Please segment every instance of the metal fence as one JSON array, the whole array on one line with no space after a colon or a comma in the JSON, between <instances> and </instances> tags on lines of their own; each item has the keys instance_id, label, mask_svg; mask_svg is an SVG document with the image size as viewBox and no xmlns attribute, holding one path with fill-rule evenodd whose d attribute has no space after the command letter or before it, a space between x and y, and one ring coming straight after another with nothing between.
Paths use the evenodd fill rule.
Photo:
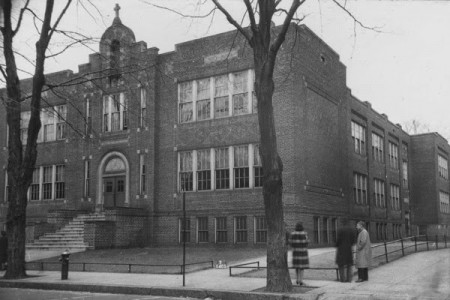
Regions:
<instances>
[{"instance_id":1,"label":"metal fence","mask_svg":"<svg viewBox=\"0 0 450 300\"><path fill-rule=\"evenodd\" d=\"M214 261L205 261L203 262L197 262L184 264L170 264L166 265L150 264L114 263L92 262L69 262L70 271L89 272L104 272L127 273L137 273L160 274L183 274L183 267L187 273L205 269L214 268ZM55 271L61 270L61 262L57 261L37 261L33 262L27 262L26 267L28 270Z\"/></svg>"},{"instance_id":2,"label":"metal fence","mask_svg":"<svg viewBox=\"0 0 450 300\"><path fill-rule=\"evenodd\" d=\"M448 247L447 235L440 236L416 235L418 236L407 237L391 241L386 241L372 245L372 266L378 266L389 262L409 254L421 251L425 251L442 249ZM260 266L260 261L255 261L246 263L235 265L229 267L229 276L236 276L241 275L250 276L249 273L253 273L267 269L267 266ZM339 280L339 274L337 266L333 265L334 266L315 266L308 268L308 273L315 272L317 276L311 275L314 277L320 276L323 280L327 278L331 280L331 272L335 272L337 280ZM334 262L335 251L324 253L329 256L332 255L332 258L329 257L323 260L329 263ZM293 266L287 269L294 270ZM259 276L266 276L262 274L259 274Z\"/></svg>"}]
</instances>

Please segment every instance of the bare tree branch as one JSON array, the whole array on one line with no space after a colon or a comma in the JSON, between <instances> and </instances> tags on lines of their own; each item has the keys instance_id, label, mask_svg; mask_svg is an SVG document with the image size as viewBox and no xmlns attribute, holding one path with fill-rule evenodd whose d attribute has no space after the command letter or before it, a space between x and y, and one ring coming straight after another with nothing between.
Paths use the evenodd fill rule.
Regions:
<instances>
[{"instance_id":1,"label":"bare tree branch","mask_svg":"<svg viewBox=\"0 0 450 300\"><path fill-rule=\"evenodd\" d=\"M23 16L25 12L28 8L28 7L30 0L27 0L24 6L20 11L19 18L16 27L12 32L13 36L15 36L20 28L22 20L23 20Z\"/></svg>"},{"instance_id":2,"label":"bare tree branch","mask_svg":"<svg viewBox=\"0 0 450 300\"><path fill-rule=\"evenodd\" d=\"M145 1L140 1L148 5L161 9L169 11L183 17L194 18L205 18L209 16L214 13L215 9L216 8L214 8L206 14L204 15L186 15L180 12L167 7L161 6Z\"/></svg>"},{"instance_id":3,"label":"bare tree branch","mask_svg":"<svg viewBox=\"0 0 450 300\"><path fill-rule=\"evenodd\" d=\"M257 29L257 25L255 20L255 16L253 10L253 8L249 0L244 0L244 2L247 8L247 12L249 16L250 22L250 27L254 35L256 33Z\"/></svg>"},{"instance_id":4,"label":"bare tree branch","mask_svg":"<svg viewBox=\"0 0 450 300\"><path fill-rule=\"evenodd\" d=\"M276 54L278 51L285 38L286 33L289 27L291 21L298 8L307 0L294 0L291 5L283 24L281 30L276 39L270 50L271 51L271 55L273 60L275 59Z\"/></svg>"},{"instance_id":5,"label":"bare tree branch","mask_svg":"<svg viewBox=\"0 0 450 300\"><path fill-rule=\"evenodd\" d=\"M226 17L229 23L233 25L248 41L250 44L252 38L247 31L244 30L242 26L237 23L236 21L224 7L220 4L218 0L212 0L216 6Z\"/></svg>"},{"instance_id":6,"label":"bare tree branch","mask_svg":"<svg viewBox=\"0 0 450 300\"><path fill-rule=\"evenodd\" d=\"M67 2L65 6L59 15L56 22L55 23L52 27L48 36L48 39L52 39L51 38L53 34L60 22L62 18L66 12L70 5L72 1L73 0L67 0Z\"/></svg>"},{"instance_id":7,"label":"bare tree branch","mask_svg":"<svg viewBox=\"0 0 450 300\"><path fill-rule=\"evenodd\" d=\"M379 27L370 27L365 25L360 21L347 9L345 5L343 5L336 0L332 0L333 2L345 12L353 19L355 23L359 25L360 27L377 32L383 32L377 28Z\"/></svg>"}]
</instances>

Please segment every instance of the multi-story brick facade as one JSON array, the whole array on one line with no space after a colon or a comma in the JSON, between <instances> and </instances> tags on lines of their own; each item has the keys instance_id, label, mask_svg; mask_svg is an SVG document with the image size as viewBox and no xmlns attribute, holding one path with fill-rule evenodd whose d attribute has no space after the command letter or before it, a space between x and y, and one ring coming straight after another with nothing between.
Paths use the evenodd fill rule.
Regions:
<instances>
[{"instance_id":1,"label":"multi-story brick facade","mask_svg":"<svg viewBox=\"0 0 450 300\"><path fill-rule=\"evenodd\" d=\"M253 61L251 49L236 32L228 32L176 45L176 51L160 54L157 48L148 48L144 42L136 42L133 32L116 17L101 39L99 52L90 56L89 63L79 65L79 72L64 71L48 75L48 82L65 84L44 94L43 126L38 148L39 154L33 183L29 190L28 219L30 223L45 220L49 211L105 211L113 215L121 215L121 229L134 211L142 228L140 237L153 246L180 243L182 229L189 243L212 244L264 244L266 240L266 226L262 196L262 170L259 157L258 114L253 89ZM434 185L427 179L415 176L415 168L437 168L439 159L440 172L448 169L449 146L444 139L437 140L434 155L422 148L423 138L406 134L400 127L372 109L370 103L357 100L346 86L346 69L335 52L305 26L292 25L279 54L274 75L276 87L273 101L279 151L284 164L283 178L286 227L291 230L297 221L303 221L314 244L332 244L342 218L367 220L374 240L391 239L410 233L414 224L449 225L448 204L449 180L430 171ZM5 170L0 176L1 222L5 219L8 181ZM6 171L6 121L0 124L1 163ZM90 224L89 234L108 231L112 224L107 226ZM431 210L426 222L415 212L420 208ZM102 246L111 242L110 237L90 237ZM182 224L183 192L185 197L186 223ZM447 203L447 210L436 211L438 203ZM23 108L23 119L27 116L27 104ZM146 211L147 221L142 220L142 211ZM434 207L426 208L428 202L435 202ZM25 90L31 81L23 80Z\"/></svg>"}]
</instances>

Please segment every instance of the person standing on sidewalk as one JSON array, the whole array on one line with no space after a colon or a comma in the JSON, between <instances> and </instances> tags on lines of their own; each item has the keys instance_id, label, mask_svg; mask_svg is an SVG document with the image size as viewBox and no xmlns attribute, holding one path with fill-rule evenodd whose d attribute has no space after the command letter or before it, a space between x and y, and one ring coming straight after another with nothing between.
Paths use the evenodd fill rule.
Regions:
<instances>
[{"instance_id":1,"label":"person standing on sidewalk","mask_svg":"<svg viewBox=\"0 0 450 300\"><path fill-rule=\"evenodd\" d=\"M1 231L0 244L0 270L4 270L6 269L7 261L8 240L5 231Z\"/></svg>"},{"instance_id":2,"label":"person standing on sidewalk","mask_svg":"<svg viewBox=\"0 0 450 300\"><path fill-rule=\"evenodd\" d=\"M368 281L368 269L370 265L372 256L371 251L371 243L370 239L369 234L365 228L365 224L363 221L359 221L356 226L359 233L358 234L356 246L356 261L355 263L358 270L358 278L359 278L356 282Z\"/></svg>"},{"instance_id":3,"label":"person standing on sidewalk","mask_svg":"<svg viewBox=\"0 0 450 300\"><path fill-rule=\"evenodd\" d=\"M304 285L303 281L304 273L304 269L309 268L309 263L308 252L307 248L309 242L307 234L304 230L303 224L300 222L298 222L295 227L295 231L290 234L289 243L293 249L292 256L292 264L295 269L296 267L296 275L297 279L296 281L297 285Z\"/></svg>"},{"instance_id":4,"label":"person standing on sidewalk","mask_svg":"<svg viewBox=\"0 0 450 300\"><path fill-rule=\"evenodd\" d=\"M352 248L356 241L356 233L354 229L350 227L347 219L343 219L342 222L343 227L338 229L337 235L336 246L336 263L339 269L339 278L341 282L352 282L352 273L353 257Z\"/></svg>"}]
</instances>

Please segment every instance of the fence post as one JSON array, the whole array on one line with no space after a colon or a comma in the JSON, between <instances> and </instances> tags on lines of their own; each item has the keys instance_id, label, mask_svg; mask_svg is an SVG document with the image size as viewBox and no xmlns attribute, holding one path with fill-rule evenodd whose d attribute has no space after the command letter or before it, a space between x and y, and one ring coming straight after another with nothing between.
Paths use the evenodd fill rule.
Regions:
<instances>
[{"instance_id":1,"label":"fence post","mask_svg":"<svg viewBox=\"0 0 450 300\"><path fill-rule=\"evenodd\" d=\"M403 239L402 237L400 241L401 241L402 252L402 256L405 256L404 250L404 246Z\"/></svg>"},{"instance_id":2,"label":"fence post","mask_svg":"<svg viewBox=\"0 0 450 300\"><path fill-rule=\"evenodd\" d=\"M429 245L428 240L428 236L426 233L426 241L427 247L427 251L429 251Z\"/></svg>"},{"instance_id":3,"label":"fence post","mask_svg":"<svg viewBox=\"0 0 450 300\"><path fill-rule=\"evenodd\" d=\"M438 235L436 235L435 239L436 237L436 249L438 249L438 241L439 243Z\"/></svg>"},{"instance_id":4,"label":"fence post","mask_svg":"<svg viewBox=\"0 0 450 300\"><path fill-rule=\"evenodd\" d=\"M128 273L131 273L131 264L129 264L128 267Z\"/></svg>"},{"instance_id":5,"label":"fence post","mask_svg":"<svg viewBox=\"0 0 450 300\"><path fill-rule=\"evenodd\" d=\"M444 238L445 248L447 248L447 236L445 233Z\"/></svg>"},{"instance_id":6,"label":"fence post","mask_svg":"<svg viewBox=\"0 0 450 300\"><path fill-rule=\"evenodd\" d=\"M388 258L387 245L385 240L384 242L385 254L385 259L387 264L388 262Z\"/></svg>"},{"instance_id":7,"label":"fence post","mask_svg":"<svg viewBox=\"0 0 450 300\"><path fill-rule=\"evenodd\" d=\"M417 236L414 236L415 250L416 253L417 251Z\"/></svg>"}]
</instances>

